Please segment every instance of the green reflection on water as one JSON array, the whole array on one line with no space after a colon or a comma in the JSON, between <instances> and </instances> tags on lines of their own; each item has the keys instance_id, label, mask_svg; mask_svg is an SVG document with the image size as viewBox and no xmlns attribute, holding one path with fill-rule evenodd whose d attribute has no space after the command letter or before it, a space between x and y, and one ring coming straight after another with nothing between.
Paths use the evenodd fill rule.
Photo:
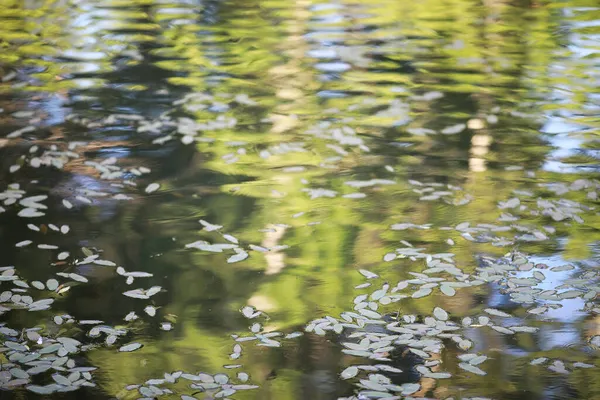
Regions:
<instances>
[{"instance_id":1,"label":"green reflection on water","mask_svg":"<svg viewBox=\"0 0 600 400\"><path fill-rule=\"evenodd\" d=\"M70 223L75 234L62 243L68 247L94 246L105 251L103 256L133 271L152 271L151 282L167 289L152 301L161 308L154 320L143 313L143 305L119 295L129 288L110 271L86 271L94 277L92 289L74 288L58 301L51 312L6 320L15 327L49 324L50 316L63 312L117 326L131 309L144 316L131 325L133 339L146 343L143 350L127 355L105 347L86 353L91 365L99 366L97 397L138 396L122 388L175 370L221 372L234 343L228 335L245 332L249 324L237 311L247 303L269 313L268 330L301 331L311 319L348 310L362 280L356 269L370 269L395 282L427 268L404 259L384 264L381 258L405 240L432 253L453 251L457 265L470 274L478 265L473 255L503 256L508 249L462 240L458 232L435 229L389 230L396 223L430 224L440 228L464 222L494 224L499 214L498 202L514 197L513 190L532 191L531 204L538 197L557 198L557 194L537 184L552 182L572 183L591 174L583 169L562 173L544 168L556 148L539 130L549 115L586 127L582 141L593 148L598 130L597 55L598 24L577 25L600 17L596 2L566 1L560 3L443 1L339 1L333 6L311 1L197 2L119 1L5 1L0 2L0 66L3 77L17 70L17 78L0 86L4 114L34 108L56 119L48 128L47 143L76 140L91 141L88 157L125 153L124 161L150 166L162 187L160 194L116 206L103 204L71 214L56 212L52 218ZM341 353L337 343L310 334L274 350L248 345L239 362L261 389L235 395L241 399L328 399L352 393L352 387L336 380L336 373L354 361ZM563 346L543 353L545 338L521 335L508 339L486 332L479 339L492 359L486 366L487 377L460 374L453 348L442 354L445 368L456 376L439 382L422 378L423 396L442 398L460 393L498 398L546 398L554 375L513 354L516 350L574 361L590 359ZM127 129L89 131L62 121L56 109L69 108L94 119L123 111L154 117L184 93L203 92L249 95L258 105L232 108L220 114L237 119L235 127L203 132L202 137L214 140L187 146L153 146L149 137ZM554 224L544 216L523 214L519 223L538 228L550 224L558 229L552 240L519 244L519 250L542 257L597 262L600 221L597 212L588 212L583 224ZM256 252L240 263L226 264L226 257L182 249L186 243L216 237L201 231L200 218L222 226L241 241L270 247L286 244L290 248L264 254ZM456 297L432 296L400 303L404 314L429 315L436 305L459 317L480 313L494 293L488 286L462 289ZM17 265L30 280L46 274L51 257L34 251L16 252L7 237L30 234L16 217L1 232L5 265ZM600 396L598 372L580 369L565 377L551 395L560 398L594 398ZM459 197L468 194L474 199L464 206L422 201L408 180L460 185ZM370 150L343 147L321 134L324 129L351 128ZM40 178L46 187L79 185L74 177L89 174L82 165L66 172ZM415 128L441 130L471 119L483 120L484 127L446 135L415 135ZM375 178L392 180L396 183L357 190L344 183ZM593 314L573 326L584 338L596 334ZM310 199L305 187L337 191L337 197ZM197 121L214 120L215 111L203 109L187 113ZM158 326L168 314L176 316L173 331L163 332ZM585 204L592 203L583 190L564 196ZM2 157L15 158L19 147L7 144ZM562 166L580 165L571 155L557 159ZM367 194L363 200L340 197L358 190ZM290 224L273 232L258 232L275 224ZM437 99L422 95L434 90L445 94ZM517 165L536 176L505 169ZM585 56L566 44L590 51Z\"/></svg>"}]
</instances>

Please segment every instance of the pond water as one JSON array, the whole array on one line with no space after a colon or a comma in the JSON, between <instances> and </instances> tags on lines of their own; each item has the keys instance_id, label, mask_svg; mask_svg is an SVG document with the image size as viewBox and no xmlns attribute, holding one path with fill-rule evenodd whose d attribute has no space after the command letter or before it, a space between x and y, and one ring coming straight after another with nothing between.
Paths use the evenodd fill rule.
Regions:
<instances>
[{"instance_id":1,"label":"pond water","mask_svg":"<svg viewBox=\"0 0 600 400\"><path fill-rule=\"evenodd\" d=\"M295 0L1 0L0 17L0 398L5 399L312 399L600 399L600 261L600 174L600 9L596 1L472 0Z\"/></svg>"}]
</instances>

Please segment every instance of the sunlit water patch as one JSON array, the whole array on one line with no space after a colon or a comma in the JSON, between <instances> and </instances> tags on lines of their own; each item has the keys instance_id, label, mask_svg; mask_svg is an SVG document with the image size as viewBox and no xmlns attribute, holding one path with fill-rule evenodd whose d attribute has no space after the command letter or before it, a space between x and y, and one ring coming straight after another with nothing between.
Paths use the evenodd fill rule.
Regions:
<instances>
[{"instance_id":1,"label":"sunlit water patch","mask_svg":"<svg viewBox=\"0 0 600 400\"><path fill-rule=\"evenodd\" d=\"M44 398L317 399L591 399L599 397L597 359L600 343L598 320L600 214L598 210L598 50L600 8L586 0L547 4L474 4L464 1L407 3L383 0L355 2L265 1L254 3L172 1L5 1L0 9L0 119L0 391L0 398Z\"/></svg>"}]
</instances>

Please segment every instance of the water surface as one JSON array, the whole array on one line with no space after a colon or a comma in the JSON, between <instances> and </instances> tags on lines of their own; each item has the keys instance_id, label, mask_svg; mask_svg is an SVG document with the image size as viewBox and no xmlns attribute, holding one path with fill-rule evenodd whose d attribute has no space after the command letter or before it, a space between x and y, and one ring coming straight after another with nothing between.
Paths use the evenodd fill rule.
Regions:
<instances>
[{"instance_id":1,"label":"water surface","mask_svg":"<svg viewBox=\"0 0 600 400\"><path fill-rule=\"evenodd\" d=\"M600 245L598 202L600 141L600 9L595 1L362 1L0 0L0 222L1 398L111 399L161 398L310 400L389 398L473 399L600 399L598 304Z\"/></svg>"}]
</instances>

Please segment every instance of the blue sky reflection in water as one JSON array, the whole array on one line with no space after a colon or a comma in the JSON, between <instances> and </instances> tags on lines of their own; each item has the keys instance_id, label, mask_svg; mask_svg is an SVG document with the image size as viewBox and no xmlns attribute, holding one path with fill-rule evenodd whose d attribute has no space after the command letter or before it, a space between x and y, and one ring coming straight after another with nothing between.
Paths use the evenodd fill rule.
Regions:
<instances>
[{"instance_id":1,"label":"blue sky reflection in water","mask_svg":"<svg viewBox=\"0 0 600 400\"><path fill-rule=\"evenodd\" d=\"M296 399L430 398L435 399L600 399L598 303L600 246L598 203L600 10L594 1L529 2L430 0L415 3L381 0L324 2L294 1L5 0L0 1L0 247L0 398L61 398Z\"/></svg>"}]
</instances>

